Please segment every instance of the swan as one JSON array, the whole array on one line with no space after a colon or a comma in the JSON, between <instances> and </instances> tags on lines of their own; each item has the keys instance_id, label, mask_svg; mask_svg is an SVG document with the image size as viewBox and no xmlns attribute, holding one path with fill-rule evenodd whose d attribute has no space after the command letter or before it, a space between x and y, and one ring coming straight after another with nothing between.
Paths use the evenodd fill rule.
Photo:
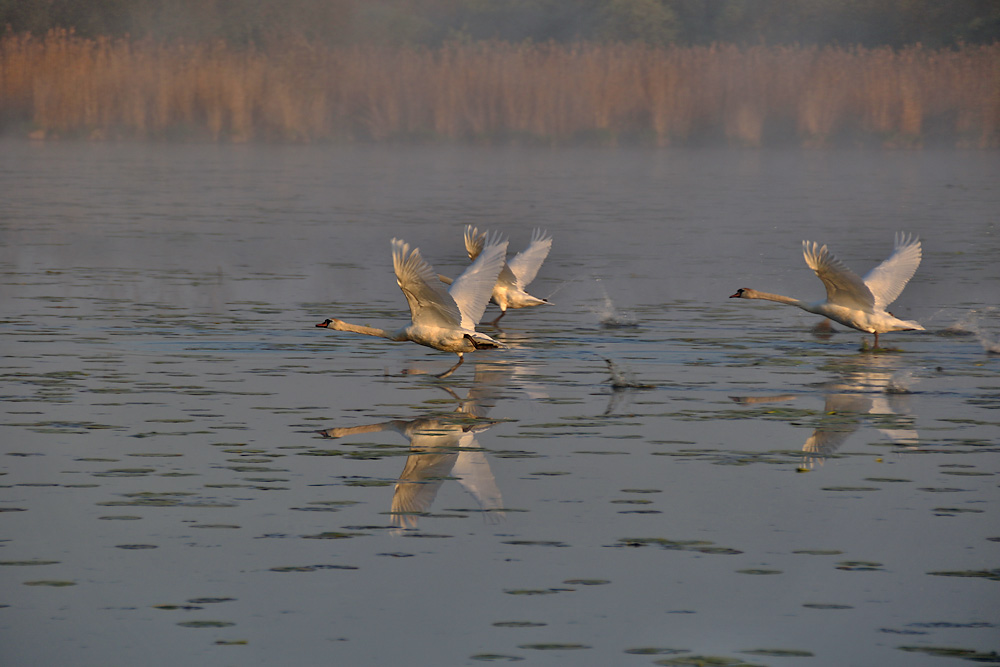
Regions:
<instances>
[{"instance_id":1,"label":"swan","mask_svg":"<svg viewBox=\"0 0 1000 667\"><path fill-rule=\"evenodd\" d=\"M878 348L878 334L892 331L925 330L918 322L898 319L884 309L900 295L920 264L922 253L919 239L908 234L896 233L893 253L861 279L830 252L825 245L820 246L815 242L803 241L803 252L806 263L824 283L827 294L826 301L806 302L786 296L757 291L749 288L740 288L729 298L761 299L793 305L863 332L875 334L874 349Z\"/></svg>"},{"instance_id":2,"label":"swan","mask_svg":"<svg viewBox=\"0 0 1000 667\"><path fill-rule=\"evenodd\" d=\"M457 353L459 360L455 365L436 377L445 378L452 374L464 361L464 353L482 349L503 349L507 346L485 334L475 331L475 327L484 312L493 286L503 266L508 242L492 236L485 241L482 253L453 283L447 292L436 278L435 270L421 256L418 248L411 249L407 242L395 238L391 240L393 263L397 283L407 299L411 316L411 324L394 332L381 329L348 323L338 319L329 318L315 326L385 338L394 341L410 341L439 350Z\"/></svg>"},{"instance_id":3,"label":"swan","mask_svg":"<svg viewBox=\"0 0 1000 667\"><path fill-rule=\"evenodd\" d=\"M501 310L500 315L489 323L495 326L505 314L508 308L516 309L541 305L549 301L530 295L525 289L534 279L551 249L552 239L546 232L536 229L533 233L529 245L503 266L492 291L491 299ZM464 240L469 260L475 260L483 250L487 234L479 232L476 227L470 225L465 228ZM438 276L444 283L451 283L450 279L444 276Z\"/></svg>"}]
</instances>

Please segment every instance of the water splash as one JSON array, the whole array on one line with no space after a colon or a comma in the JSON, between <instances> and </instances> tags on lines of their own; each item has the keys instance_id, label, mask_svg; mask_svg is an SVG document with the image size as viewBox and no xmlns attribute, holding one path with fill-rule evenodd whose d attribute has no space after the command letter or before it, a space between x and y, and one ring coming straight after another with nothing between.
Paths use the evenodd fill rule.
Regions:
<instances>
[{"instance_id":1,"label":"water splash","mask_svg":"<svg viewBox=\"0 0 1000 667\"><path fill-rule=\"evenodd\" d=\"M603 358L610 374L610 381L612 389L616 390L629 389L647 389L654 388L654 385L641 383L636 379L635 374L629 369L623 368L616 364L611 359Z\"/></svg>"},{"instance_id":2,"label":"water splash","mask_svg":"<svg viewBox=\"0 0 1000 667\"><path fill-rule=\"evenodd\" d=\"M992 354L1000 354L1000 320L998 308L994 307L989 307L982 309L972 309L960 320L946 329L945 331L953 335L972 335L976 337L985 352Z\"/></svg>"},{"instance_id":3,"label":"water splash","mask_svg":"<svg viewBox=\"0 0 1000 667\"><path fill-rule=\"evenodd\" d=\"M598 315L601 326L608 328L630 328L639 326L634 314L620 311L614 304L600 278L594 278L600 290L603 300L602 306L593 311Z\"/></svg>"},{"instance_id":4,"label":"water splash","mask_svg":"<svg viewBox=\"0 0 1000 667\"><path fill-rule=\"evenodd\" d=\"M915 384L916 379L912 370L902 370L892 374L888 380L884 388L884 392L891 395L906 394L912 393L911 387Z\"/></svg>"}]
</instances>

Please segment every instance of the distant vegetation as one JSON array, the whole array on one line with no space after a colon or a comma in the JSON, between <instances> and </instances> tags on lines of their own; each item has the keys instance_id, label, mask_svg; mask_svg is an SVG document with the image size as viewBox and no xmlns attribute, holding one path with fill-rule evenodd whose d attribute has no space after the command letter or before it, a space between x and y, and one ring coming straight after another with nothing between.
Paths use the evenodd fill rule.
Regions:
<instances>
[{"instance_id":1,"label":"distant vegetation","mask_svg":"<svg viewBox=\"0 0 1000 667\"><path fill-rule=\"evenodd\" d=\"M222 40L233 46L251 45L261 48L293 40L332 46L364 44L438 46L454 40L497 40L513 42L640 41L650 44L708 45L714 43L788 45L888 46L899 48L919 43L931 48L994 42L1000 37L1000 4L995 0L0 0L0 27L41 36L53 29L68 29L83 37L114 37L195 42Z\"/></svg>"},{"instance_id":2,"label":"distant vegetation","mask_svg":"<svg viewBox=\"0 0 1000 667\"><path fill-rule=\"evenodd\" d=\"M42 138L64 137L298 142L429 141L675 145L835 145L1000 147L1000 3L993 0L737 0L0 0L0 24L8 27L0 42L0 130Z\"/></svg>"}]
</instances>

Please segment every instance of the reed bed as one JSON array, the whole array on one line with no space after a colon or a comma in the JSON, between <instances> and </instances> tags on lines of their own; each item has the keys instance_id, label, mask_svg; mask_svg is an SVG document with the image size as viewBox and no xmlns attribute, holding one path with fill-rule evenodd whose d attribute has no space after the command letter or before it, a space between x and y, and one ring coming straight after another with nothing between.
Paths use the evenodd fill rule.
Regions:
<instances>
[{"instance_id":1,"label":"reed bed","mask_svg":"<svg viewBox=\"0 0 1000 667\"><path fill-rule=\"evenodd\" d=\"M40 38L9 34L0 40L0 128L39 137L66 137L304 142L422 140L557 143L583 141L611 144L629 142L669 146L722 142L751 147L783 142L819 148L840 141L915 148L927 143L973 148L1000 148L1000 44L962 47L956 50L753 46L655 47L645 45L458 43L436 48L359 46L327 49L295 42L262 51L235 48L225 44L157 43L116 39L83 39L61 30Z\"/></svg>"}]
</instances>

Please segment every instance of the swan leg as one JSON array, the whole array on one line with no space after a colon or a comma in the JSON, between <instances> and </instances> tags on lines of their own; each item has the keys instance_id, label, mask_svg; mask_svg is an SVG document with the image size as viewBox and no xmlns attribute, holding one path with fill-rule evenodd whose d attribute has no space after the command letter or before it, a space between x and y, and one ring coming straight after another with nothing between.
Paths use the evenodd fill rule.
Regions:
<instances>
[{"instance_id":1,"label":"swan leg","mask_svg":"<svg viewBox=\"0 0 1000 667\"><path fill-rule=\"evenodd\" d=\"M878 332L874 332L874 344L873 351L878 349L878 342L879 334Z\"/></svg>"},{"instance_id":2,"label":"swan leg","mask_svg":"<svg viewBox=\"0 0 1000 667\"><path fill-rule=\"evenodd\" d=\"M464 361L464 353L458 353L459 361L453 366L442 373L435 376L436 378L441 379L447 378L451 375L461 366Z\"/></svg>"},{"instance_id":3,"label":"swan leg","mask_svg":"<svg viewBox=\"0 0 1000 667\"><path fill-rule=\"evenodd\" d=\"M506 309L502 309L500 315L489 323L490 325L495 326L497 325L501 318L503 318L506 313Z\"/></svg>"}]
</instances>

